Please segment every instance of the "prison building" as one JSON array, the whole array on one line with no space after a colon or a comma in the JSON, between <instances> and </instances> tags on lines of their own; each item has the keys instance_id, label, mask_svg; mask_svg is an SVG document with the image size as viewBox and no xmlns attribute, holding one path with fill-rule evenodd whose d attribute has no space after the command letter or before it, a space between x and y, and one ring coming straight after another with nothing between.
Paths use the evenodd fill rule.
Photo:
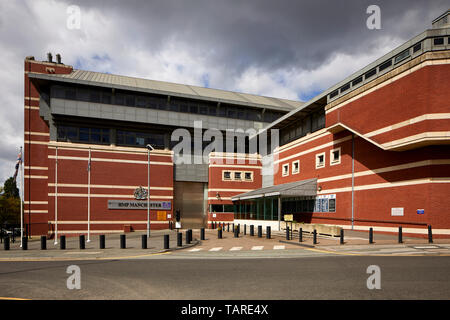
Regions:
<instances>
[{"instance_id":1,"label":"prison building","mask_svg":"<svg viewBox=\"0 0 450 320\"><path fill-rule=\"evenodd\" d=\"M235 223L248 223L253 221L279 228L286 214L293 215L293 219L298 222L337 225L347 229L367 230L371 227L378 232L396 232L401 225L405 234L423 236L427 233L427 226L431 225L436 237L450 237L450 231L450 108L450 28L448 11L433 22L433 28L425 31L351 75L265 128L267 132L277 128L280 132L280 146L274 150L273 159L275 169L273 185L264 185L259 189L231 197L236 205Z\"/></svg>"}]
</instances>

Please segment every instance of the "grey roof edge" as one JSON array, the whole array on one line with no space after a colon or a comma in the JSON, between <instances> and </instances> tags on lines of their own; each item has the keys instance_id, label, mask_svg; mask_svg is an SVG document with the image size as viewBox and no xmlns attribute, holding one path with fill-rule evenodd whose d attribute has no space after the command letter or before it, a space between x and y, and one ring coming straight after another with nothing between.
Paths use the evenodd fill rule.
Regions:
<instances>
[{"instance_id":1,"label":"grey roof edge","mask_svg":"<svg viewBox=\"0 0 450 320\"><path fill-rule=\"evenodd\" d=\"M105 87L131 91L156 94L173 96L206 101L211 101L258 108L289 112L293 110L291 106L285 102L288 99L284 99L262 96L261 97L267 98L273 101L279 101L280 106L269 105L258 103L254 103L246 99L243 101L211 97L199 95L180 93L168 91L123 85L115 84L107 82L99 82L87 80L83 80L70 78L67 74L46 74L29 72L28 75L29 77L43 80L65 82L99 87ZM240 94L237 92L229 91L217 89L213 89L225 92L229 92L235 94ZM190 88L195 93L195 86L187 85L183 85ZM83 71L84 70L74 69L73 72ZM302 102L292 100L293 104ZM89 73L94 71L85 71ZM153 82L157 80L149 80ZM117 76L116 74L111 76ZM142 80L148 80L147 78ZM241 95L238 96L243 98ZM179 85L181 84L173 83Z\"/></svg>"},{"instance_id":2,"label":"grey roof edge","mask_svg":"<svg viewBox=\"0 0 450 320\"><path fill-rule=\"evenodd\" d=\"M361 75L375 67L380 63L391 57L391 58L401 52L415 43L429 37L436 35L442 35L442 30L447 30L447 35L450 35L450 28L446 28L442 29L428 29L418 35L415 36L379 58L374 61L361 69L353 73L342 80L306 102L301 106L289 112L268 125L261 130L258 134L251 137L252 139L260 133L271 129L275 126L282 122L286 119L299 112L321 99L326 97L332 92L348 82L353 79Z\"/></svg>"}]
</instances>

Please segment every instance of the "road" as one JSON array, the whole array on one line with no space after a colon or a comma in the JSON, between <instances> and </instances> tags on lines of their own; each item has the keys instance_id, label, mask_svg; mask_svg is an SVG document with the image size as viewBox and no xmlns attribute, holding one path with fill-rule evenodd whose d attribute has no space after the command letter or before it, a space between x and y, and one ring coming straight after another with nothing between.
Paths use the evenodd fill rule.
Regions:
<instances>
[{"instance_id":1,"label":"road","mask_svg":"<svg viewBox=\"0 0 450 320\"><path fill-rule=\"evenodd\" d=\"M306 250L291 250L238 253L230 252L207 256L193 253L177 252L139 259L56 261L0 261L0 296L33 299L193 299L281 299L285 300L296 299L450 299L450 256L389 256L339 255L321 252ZM81 289L68 290L66 283L70 274L66 273L67 267L72 264L80 267L81 275ZM371 265L379 266L381 273L381 289L367 289L367 280L369 276L366 269Z\"/></svg>"}]
</instances>

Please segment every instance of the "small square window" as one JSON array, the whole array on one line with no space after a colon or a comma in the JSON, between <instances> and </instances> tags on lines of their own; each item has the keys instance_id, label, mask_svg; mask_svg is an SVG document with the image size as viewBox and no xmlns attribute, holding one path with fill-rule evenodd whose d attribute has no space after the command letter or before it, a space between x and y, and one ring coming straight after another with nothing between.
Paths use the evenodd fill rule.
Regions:
<instances>
[{"instance_id":1,"label":"small square window","mask_svg":"<svg viewBox=\"0 0 450 320\"><path fill-rule=\"evenodd\" d=\"M444 45L444 38L434 38L434 45Z\"/></svg>"},{"instance_id":2,"label":"small square window","mask_svg":"<svg viewBox=\"0 0 450 320\"><path fill-rule=\"evenodd\" d=\"M245 172L245 180L249 181L253 180L252 176L252 172Z\"/></svg>"},{"instance_id":3,"label":"small square window","mask_svg":"<svg viewBox=\"0 0 450 320\"><path fill-rule=\"evenodd\" d=\"M241 172L234 172L234 179L237 180L241 180Z\"/></svg>"},{"instance_id":4,"label":"small square window","mask_svg":"<svg viewBox=\"0 0 450 320\"><path fill-rule=\"evenodd\" d=\"M289 164L284 164L282 168L282 176L285 176L289 175Z\"/></svg>"},{"instance_id":5,"label":"small square window","mask_svg":"<svg viewBox=\"0 0 450 320\"><path fill-rule=\"evenodd\" d=\"M224 171L223 174L223 180L231 180L231 172L229 171Z\"/></svg>"},{"instance_id":6,"label":"small square window","mask_svg":"<svg viewBox=\"0 0 450 320\"><path fill-rule=\"evenodd\" d=\"M296 162L295 160L292 164L292 174L298 174L300 171L300 162L298 159Z\"/></svg>"},{"instance_id":7,"label":"small square window","mask_svg":"<svg viewBox=\"0 0 450 320\"><path fill-rule=\"evenodd\" d=\"M330 165L335 165L340 163L341 161L341 148L338 148L330 150Z\"/></svg>"},{"instance_id":8,"label":"small square window","mask_svg":"<svg viewBox=\"0 0 450 320\"><path fill-rule=\"evenodd\" d=\"M316 155L316 169L325 167L325 153L321 153Z\"/></svg>"}]
</instances>

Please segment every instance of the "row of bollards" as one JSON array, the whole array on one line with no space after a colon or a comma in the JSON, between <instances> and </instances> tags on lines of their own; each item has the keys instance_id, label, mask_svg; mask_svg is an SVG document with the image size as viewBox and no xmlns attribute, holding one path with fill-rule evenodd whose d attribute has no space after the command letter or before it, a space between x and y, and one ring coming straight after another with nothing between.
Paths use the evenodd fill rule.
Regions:
<instances>
[{"instance_id":1,"label":"row of bollards","mask_svg":"<svg viewBox=\"0 0 450 320\"><path fill-rule=\"evenodd\" d=\"M41 236L40 241L40 247L42 251L47 249L47 236ZM191 229L186 230L185 239L186 244L190 244L193 238ZM236 225L232 224L232 229L235 238L239 238L240 230L240 224ZM222 239L225 228L225 224L223 223L219 223L218 232L218 239ZM126 249L126 234L120 234L120 249ZM105 235L99 235L99 245L100 249L105 249L106 246ZM66 250L66 236L62 235L60 238L60 250ZM79 248L83 250L85 247L85 235L79 235ZM3 242L4 250L10 250L10 237L5 237ZM403 243L403 231L401 225L398 229L398 243ZM28 250L28 237L22 237L22 250ZM292 240L292 230L288 227L286 227L286 240ZM147 243L148 239L146 235L142 235L142 249L147 249ZM369 243L374 244L373 228L369 227ZM428 227L428 242L433 243L432 234L432 228L430 224ZM164 249L169 249L169 235L164 235ZM182 247L182 233L177 233L177 246ZM266 238L271 239L271 226L266 226ZM200 228L200 236L201 240L205 240L205 228ZM262 239L262 226L259 224L257 231L257 236ZM340 244L344 244L344 230L341 228L340 235ZM313 243L317 245L317 232L314 228L313 233ZM303 232L302 228L299 228L299 242L303 242ZM254 225L250 225L249 232L250 236L254 236ZM227 222L226 227L228 233L230 230L230 224ZM247 225L244 225L244 236L247 232Z\"/></svg>"}]
</instances>

